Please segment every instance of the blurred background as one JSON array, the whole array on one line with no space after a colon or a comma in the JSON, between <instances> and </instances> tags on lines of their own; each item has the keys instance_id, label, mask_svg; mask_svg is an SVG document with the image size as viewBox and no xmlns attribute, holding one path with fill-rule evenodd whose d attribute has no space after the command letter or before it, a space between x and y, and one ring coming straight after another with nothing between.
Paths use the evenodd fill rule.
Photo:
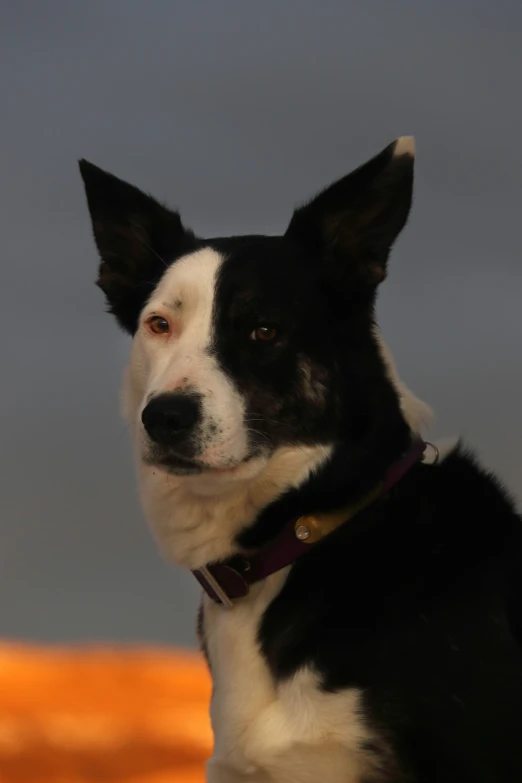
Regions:
<instances>
[{"instance_id":1,"label":"blurred background","mask_svg":"<svg viewBox=\"0 0 522 783\"><path fill-rule=\"evenodd\" d=\"M19 0L3 5L0 21L2 284L0 288L2 341L0 400L1 428L0 636L27 641L68 642L99 640L195 645L194 618L198 592L194 580L163 561L140 513L127 434L119 413L119 384L130 343L105 313L102 295L93 285L97 261L76 160L83 156L180 208L185 222L202 234L284 231L294 205L374 154L400 134L417 136L416 198L411 220L392 257L391 274L379 298L379 319L405 381L437 411L436 435L462 435L522 498L522 347L520 231L522 202L522 111L520 98L522 5L514 0L377 1L285 0L242 1L101 0Z\"/></svg>"}]
</instances>

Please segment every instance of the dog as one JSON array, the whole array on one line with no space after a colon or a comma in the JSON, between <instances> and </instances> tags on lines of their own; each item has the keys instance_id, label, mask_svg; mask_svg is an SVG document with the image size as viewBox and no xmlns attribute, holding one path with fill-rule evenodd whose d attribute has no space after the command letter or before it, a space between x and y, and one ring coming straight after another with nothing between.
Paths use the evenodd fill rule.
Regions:
<instances>
[{"instance_id":1,"label":"dog","mask_svg":"<svg viewBox=\"0 0 522 783\"><path fill-rule=\"evenodd\" d=\"M100 261L98 283L119 326L133 338L123 386L123 408L131 429L143 510L168 558L192 571L203 587L197 632L214 682L210 710L216 744L206 777L210 783L511 783L522 780L522 522L508 493L459 440L444 452L422 439L431 411L402 382L375 320L376 294L386 275L391 249L409 217L413 193L414 141L403 136L294 211L284 235L201 238L183 225L180 215L135 187L81 159L80 168Z\"/></svg>"}]
</instances>

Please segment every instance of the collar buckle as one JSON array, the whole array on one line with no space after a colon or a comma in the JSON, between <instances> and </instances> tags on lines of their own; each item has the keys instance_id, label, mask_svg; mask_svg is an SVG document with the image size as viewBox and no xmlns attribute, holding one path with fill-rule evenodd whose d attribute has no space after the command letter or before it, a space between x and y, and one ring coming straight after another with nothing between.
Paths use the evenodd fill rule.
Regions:
<instances>
[{"instance_id":1,"label":"collar buckle","mask_svg":"<svg viewBox=\"0 0 522 783\"><path fill-rule=\"evenodd\" d=\"M200 584L210 597L224 608L232 608L233 604L233 599L241 598L247 595L249 591L249 585L247 581L238 569L234 568L231 564L219 563L215 563L196 569L193 573Z\"/></svg>"}]
</instances>

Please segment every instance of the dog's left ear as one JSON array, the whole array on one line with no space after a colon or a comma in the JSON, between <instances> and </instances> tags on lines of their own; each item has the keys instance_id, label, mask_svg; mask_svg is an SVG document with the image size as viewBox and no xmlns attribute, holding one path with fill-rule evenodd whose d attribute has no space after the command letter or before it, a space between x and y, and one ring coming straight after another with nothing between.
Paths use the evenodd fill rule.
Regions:
<instances>
[{"instance_id":1,"label":"dog's left ear","mask_svg":"<svg viewBox=\"0 0 522 783\"><path fill-rule=\"evenodd\" d=\"M340 285L359 286L370 292L385 278L388 257L392 246L407 220L412 200L414 157L414 137L400 137L376 156L350 174L325 189L309 203L295 211L286 233L290 237L304 244L320 257L330 278Z\"/></svg>"}]
</instances>

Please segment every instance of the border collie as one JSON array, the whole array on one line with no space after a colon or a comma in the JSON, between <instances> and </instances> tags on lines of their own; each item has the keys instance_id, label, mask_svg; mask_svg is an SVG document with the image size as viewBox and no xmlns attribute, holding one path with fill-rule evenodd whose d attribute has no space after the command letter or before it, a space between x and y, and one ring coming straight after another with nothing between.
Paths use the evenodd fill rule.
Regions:
<instances>
[{"instance_id":1,"label":"border collie","mask_svg":"<svg viewBox=\"0 0 522 783\"><path fill-rule=\"evenodd\" d=\"M169 558L192 571L203 588L198 631L213 679L211 714L216 747L207 772L210 783L511 783L522 781L522 522L504 488L457 442L444 455L421 439L429 409L402 384L374 320L375 291L386 276L389 252L408 219L412 198L414 145L411 137L400 137L372 159L295 211L283 236L242 236L202 239L182 224L180 216L145 193L84 160L79 161L100 262L98 283L118 324L132 336L131 360L124 379L124 410L132 431L144 512Z\"/></svg>"}]
</instances>

